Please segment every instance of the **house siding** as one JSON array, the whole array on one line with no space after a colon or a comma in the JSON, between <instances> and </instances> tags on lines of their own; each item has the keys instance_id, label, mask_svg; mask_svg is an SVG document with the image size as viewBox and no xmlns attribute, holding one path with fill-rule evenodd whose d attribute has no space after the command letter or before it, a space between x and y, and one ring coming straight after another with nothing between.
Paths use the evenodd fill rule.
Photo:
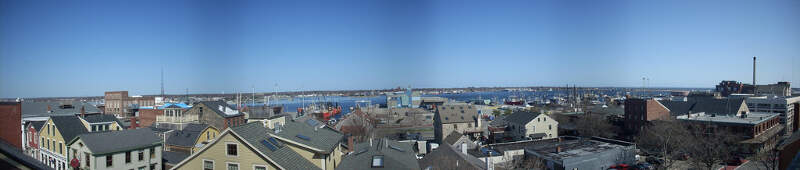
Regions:
<instances>
[{"instance_id":1,"label":"house siding","mask_svg":"<svg viewBox=\"0 0 800 170\"><path fill-rule=\"evenodd\" d=\"M214 161L214 169L222 170L227 169L226 163L238 163L241 170L252 169L254 165L265 165L270 170L279 169L274 164L270 163L248 147L229 133L219 137L218 141L208 146L209 148L202 150L194 157L187 158L187 162L178 167L174 167L173 169L182 170L201 170L203 167L203 160L209 160ZM237 144L238 156L235 157L227 156L226 144L233 143Z\"/></svg>"}]
</instances>

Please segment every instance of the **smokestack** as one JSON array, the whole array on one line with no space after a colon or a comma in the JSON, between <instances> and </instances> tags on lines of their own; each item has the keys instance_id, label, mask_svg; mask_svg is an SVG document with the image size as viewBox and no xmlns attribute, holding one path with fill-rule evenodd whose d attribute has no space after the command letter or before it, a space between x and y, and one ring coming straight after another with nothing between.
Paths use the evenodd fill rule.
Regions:
<instances>
[{"instance_id":1,"label":"smokestack","mask_svg":"<svg viewBox=\"0 0 800 170\"><path fill-rule=\"evenodd\" d=\"M752 82L755 87L756 83L756 56L754 56L753 59L753 79L752 81L754 82Z\"/></svg>"}]
</instances>

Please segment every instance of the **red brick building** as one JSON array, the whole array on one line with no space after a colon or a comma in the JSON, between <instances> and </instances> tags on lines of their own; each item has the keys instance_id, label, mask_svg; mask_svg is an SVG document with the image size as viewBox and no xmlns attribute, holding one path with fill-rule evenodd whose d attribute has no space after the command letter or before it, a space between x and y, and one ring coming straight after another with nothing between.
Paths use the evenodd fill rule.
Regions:
<instances>
[{"instance_id":1,"label":"red brick building","mask_svg":"<svg viewBox=\"0 0 800 170\"><path fill-rule=\"evenodd\" d=\"M155 123L159 115L163 115L164 114L164 110L163 109L159 109L156 107L157 108L147 109L139 109L139 126L144 127L148 127Z\"/></svg>"},{"instance_id":2,"label":"red brick building","mask_svg":"<svg viewBox=\"0 0 800 170\"><path fill-rule=\"evenodd\" d=\"M649 121L658 120L667 120L671 118L669 110L663 105L657 101L653 99L648 99L630 98L625 101L625 128L631 133L635 134L639 132Z\"/></svg>"},{"instance_id":3,"label":"red brick building","mask_svg":"<svg viewBox=\"0 0 800 170\"><path fill-rule=\"evenodd\" d=\"M22 150L22 136L21 113L21 102L0 102L0 138L15 147Z\"/></svg>"}]
</instances>

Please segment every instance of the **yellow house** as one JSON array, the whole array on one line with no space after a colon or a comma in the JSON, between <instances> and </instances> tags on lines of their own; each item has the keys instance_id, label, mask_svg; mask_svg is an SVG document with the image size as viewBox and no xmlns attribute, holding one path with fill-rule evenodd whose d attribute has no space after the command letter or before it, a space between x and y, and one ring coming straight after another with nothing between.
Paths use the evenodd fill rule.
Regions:
<instances>
[{"instance_id":1,"label":"yellow house","mask_svg":"<svg viewBox=\"0 0 800 170\"><path fill-rule=\"evenodd\" d=\"M84 117L69 115L64 116L50 116L44 125L39 129L40 135L40 151L41 161L52 168L57 169L67 169L69 164L67 157L67 148L66 143L81 134L98 131L119 130L125 129L120 126L118 119L112 115L92 115Z\"/></svg>"},{"instance_id":2,"label":"yellow house","mask_svg":"<svg viewBox=\"0 0 800 170\"><path fill-rule=\"evenodd\" d=\"M325 170L335 169L341 161L342 155L342 147L341 143L343 139L343 135L320 122L309 118L300 119L298 120L288 120L281 126L272 129L276 138L286 143L289 147L319 168Z\"/></svg>"},{"instance_id":3,"label":"yellow house","mask_svg":"<svg viewBox=\"0 0 800 170\"><path fill-rule=\"evenodd\" d=\"M218 138L212 141L173 167L172 169L185 169L189 170L206 169L246 169L263 170L286 169L301 169L305 170L320 169L315 165L305 159L284 142L275 138L271 135L273 132L265 127L263 123L259 122L253 122L243 125L229 128L220 134Z\"/></svg>"},{"instance_id":4,"label":"yellow house","mask_svg":"<svg viewBox=\"0 0 800 170\"><path fill-rule=\"evenodd\" d=\"M202 130L197 138L194 143L195 144L193 148L192 149L192 153L196 152L204 146L206 145L216 138L220 133L217 129L211 126L209 126Z\"/></svg>"},{"instance_id":5,"label":"yellow house","mask_svg":"<svg viewBox=\"0 0 800 170\"><path fill-rule=\"evenodd\" d=\"M166 138L166 147L167 151L182 152L188 154L196 152L201 148L216 138L220 133L217 129L212 126L205 124L191 123L185 125L185 127L181 130L174 131L169 133Z\"/></svg>"}]
</instances>

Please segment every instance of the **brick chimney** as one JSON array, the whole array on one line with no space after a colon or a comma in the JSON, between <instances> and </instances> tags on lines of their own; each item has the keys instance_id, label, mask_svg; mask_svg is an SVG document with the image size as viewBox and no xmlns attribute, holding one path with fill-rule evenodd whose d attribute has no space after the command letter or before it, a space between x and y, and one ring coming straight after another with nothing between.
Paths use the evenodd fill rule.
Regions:
<instances>
[{"instance_id":1,"label":"brick chimney","mask_svg":"<svg viewBox=\"0 0 800 170\"><path fill-rule=\"evenodd\" d=\"M131 117L130 120L131 124L130 122L130 126L129 129L134 129L138 128L139 125L138 125L136 117Z\"/></svg>"},{"instance_id":2,"label":"brick chimney","mask_svg":"<svg viewBox=\"0 0 800 170\"><path fill-rule=\"evenodd\" d=\"M562 152L562 148L559 146L557 146L556 149L556 153L558 153Z\"/></svg>"},{"instance_id":3,"label":"brick chimney","mask_svg":"<svg viewBox=\"0 0 800 170\"><path fill-rule=\"evenodd\" d=\"M48 113L52 113L52 109L50 105L47 106L47 111Z\"/></svg>"},{"instance_id":4,"label":"brick chimney","mask_svg":"<svg viewBox=\"0 0 800 170\"><path fill-rule=\"evenodd\" d=\"M349 151L350 152L354 152L355 148L354 136L353 138L353 136L349 136L348 139L348 143L347 143Z\"/></svg>"}]
</instances>

